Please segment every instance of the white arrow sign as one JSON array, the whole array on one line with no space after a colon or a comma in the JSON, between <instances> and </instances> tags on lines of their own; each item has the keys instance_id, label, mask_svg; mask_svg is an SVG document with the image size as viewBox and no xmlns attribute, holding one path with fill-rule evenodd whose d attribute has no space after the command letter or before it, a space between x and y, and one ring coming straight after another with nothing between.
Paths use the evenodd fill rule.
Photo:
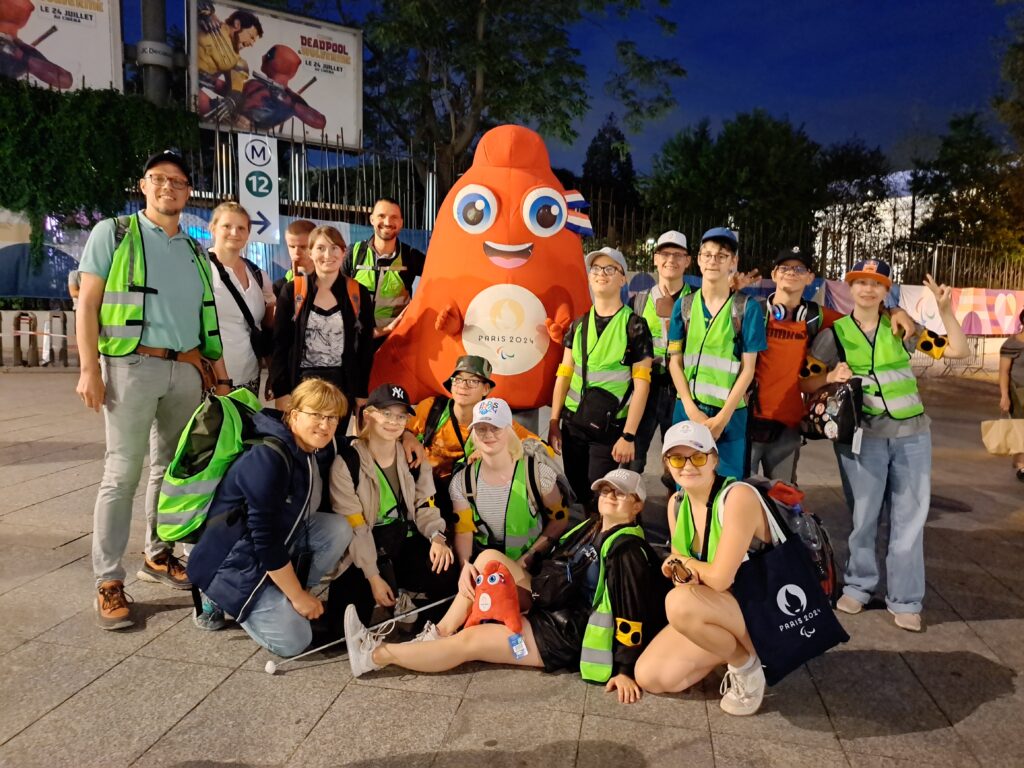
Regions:
<instances>
[{"instance_id":1,"label":"white arrow sign","mask_svg":"<svg viewBox=\"0 0 1024 768\"><path fill-rule=\"evenodd\" d=\"M280 242L279 200L276 149L277 139L251 134L238 134L239 158L239 202L250 214L252 226L249 240L253 242L276 244Z\"/></svg>"}]
</instances>

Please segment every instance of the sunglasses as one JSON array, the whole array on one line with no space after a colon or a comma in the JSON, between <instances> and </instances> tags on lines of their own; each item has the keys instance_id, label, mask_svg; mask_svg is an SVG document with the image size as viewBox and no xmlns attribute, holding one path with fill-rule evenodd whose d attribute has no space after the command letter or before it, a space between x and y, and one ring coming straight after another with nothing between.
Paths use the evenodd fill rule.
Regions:
<instances>
[{"instance_id":1,"label":"sunglasses","mask_svg":"<svg viewBox=\"0 0 1024 768\"><path fill-rule=\"evenodd\" d=\"M675 469L683 469L688 461L696 468L701 468L707 464L710 454L701 452L696 452L689 457L678 454L671 454L665 457L665 460L669 466Z\"/></svg>"}]
</instances>

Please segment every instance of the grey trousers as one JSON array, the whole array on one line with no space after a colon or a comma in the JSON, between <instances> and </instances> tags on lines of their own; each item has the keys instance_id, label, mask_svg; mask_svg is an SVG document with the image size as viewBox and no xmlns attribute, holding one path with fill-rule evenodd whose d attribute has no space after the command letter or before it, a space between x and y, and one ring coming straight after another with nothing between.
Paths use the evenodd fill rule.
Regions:
<instances>
[{"instance_id":1,"label":"grey trousers","mask_svg":"<svg viewBox=\"0 0 1024 768\"><path fill-rule=\"evenodd\" d=\"M101 364L106 391L104 404L106 447L104 470L94 509L92 559L97 585L106 580L124 580L125 570L121 561L127 546L130 532L133 501L141 476L144 460L148 452L150 460L150 474L145 496L145 510L147 527L145 553L149 559L174 547L156 538L156 507L162 478L176 448L180 435L201 399L201 383L198 371L191 364L132 354L122 357L101 357Z\"/></svg>"},{"instance_id":2,"label":"grey trousers","mask_svg":"<svg viewBox=\"0 0 1024 768\"><path fill-rule=\"evenodd\" d=\"M801 442L800 430L794 427L784 429L775 442L767 443L751 442L750 475L756 475L760 474L770 479L791 483L796 483L796 463L798 459Z\"/></svg>"}]
</instances>

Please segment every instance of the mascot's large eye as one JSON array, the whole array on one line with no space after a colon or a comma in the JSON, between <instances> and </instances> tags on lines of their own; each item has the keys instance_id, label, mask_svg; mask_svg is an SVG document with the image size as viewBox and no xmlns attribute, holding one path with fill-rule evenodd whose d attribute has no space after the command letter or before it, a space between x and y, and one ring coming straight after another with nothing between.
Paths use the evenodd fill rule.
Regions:
<instances>
[{"instance_id":1,"label":"mascot's large eye","mask_svg":"<svg viewBox=\"0 0 1024 768\"><path fill-rule=\"evenodd\" d=\"M483 582L483 577L482 575L478 575L475 580L476 585L478 586L482 584Z\"/></svg>"},{"instance_id":2,"label":"mascot's large eye","mask_svg":"<svg viewBox=\"0 0 1024 768\"><path fill-rule=\"evenodd\" d=\"M492 191L481 185L471 184L459 191L455 197L453 212L456 221L462 229L471 234L479 234L489 229L496 219L498 212L498 205L496 197Z\"/></svg>"},{"instance_id":3,"label":"mascot's large eye","mask_svg":"<svg viewBox=\"0 0 1024 768\"><path fill-rule=\"evenodd\" d=\"M542 237L549 237L560 231L564 227L567 217L567 205L563 196L552 188L540 187L534 189L527 193L523 200L522 207L522 215L528 229L535 235Z\"/></svg>"},{"instance_id":4,"label":"mascot's large eye","mask_svg":"<svg viewBox=\"0 0 1024 768\"><path fill-rule=\"evenodd\" d=\"M493 586L501 583L502 579L501 575L497 573L492 573L487 577L487 581L489 585Z\"/></svg>"}]
</instances>

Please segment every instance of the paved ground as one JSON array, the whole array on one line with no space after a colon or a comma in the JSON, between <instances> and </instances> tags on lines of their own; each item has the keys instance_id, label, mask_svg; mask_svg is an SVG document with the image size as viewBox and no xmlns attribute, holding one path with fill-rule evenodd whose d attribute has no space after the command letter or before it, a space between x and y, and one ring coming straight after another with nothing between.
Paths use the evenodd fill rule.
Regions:
<instances>
[{"instance_id":1,"label":"paved ground","mask_svg":"<svg viewBox=\"0 0 1024 768\"><path fill-rule=\"evenodd\" d=\"M73 396L74 376L59 373L0 374L0 750L0 765L163 766L434 766L486 764L493 766L831 766L1024 765L1024 685L1015 678L1024 668L1024 490L1001 460L984 455L976 423L992 411L993 383L935 378L925 384L925 400L936 421L934 495L926 542L928 561L927 632L916 636L895 629L882 609L842 619L853 640L777 685L756 718L730 718L718 708L717 679L706 681L703 690L670 697L647 696L637 705L625 706L574 676L477 666L438 676L382 672L354 682L345 663L319 657L272 678L262 671L267 658L239 629L203 634L190 624L187 597L159 585L129 583L141 620L131 632L109 633L93 628L90 553L92 507L102 466L102 419L83 409ZM848 529L830 449L817 443L805 451L800 476L813 508L823 515L841 554ZM140 562L141 536L136 526L128 564L131 574Z\"/></svg>"}]
</instances>

